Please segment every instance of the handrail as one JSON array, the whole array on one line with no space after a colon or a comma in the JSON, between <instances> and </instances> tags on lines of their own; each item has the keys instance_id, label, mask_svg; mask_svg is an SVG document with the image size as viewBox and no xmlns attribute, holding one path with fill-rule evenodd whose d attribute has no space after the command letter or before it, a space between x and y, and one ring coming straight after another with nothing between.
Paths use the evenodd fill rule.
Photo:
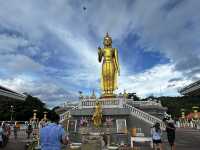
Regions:
<instances>
[{"instance_id":1,"label":"handrail","mask_svg":"<svg viewBox=\"0 0 200 150\"><path fill-rule=\"evenodd\" d=\"M143 105L141 106L149 105L147 106L152 105L156 106L160 106L162 105L158 102L146 100L147 101L134 101L131 99L132 100L128 99L127 102L128 103L130 103L134 105Z\"/></svg>"},{"instance_id":2,"label":"handrail","mask_svg":"<svg viewBox=\"0 0 200 150\"><path fill-rule=\"evenodd\" d=\"M163 129L165 129L165 125L162 121L162 120L158 118L143 111L132 106L128 104L124 104L124 108L128 108L131 112L131 114L140 119L152 125L153 125L158 122L159 124L160 122L161 129L165 130Z\"/></svg>"},{"instance_id":3,"label":"handrail","mask_svg":"<svg viewBox=\"0 0 200 150\"><path fill-rule=\"evenodd\" d=\"M77 110L78 108L78 106L74 106L73 108L67 111L62 114L60 114L60 122L63 122L68 116L69 118L70 112L70 110ZM66 116L67 116L67 117L66 118Z\"/></svg>"},{"instance_id":4,"label":"handrail","mask_svg":"<svg viewBox=\"0 0 200 150\"><path fill-rule=\"evenodd\" d=\"M103 108L107 108L105 107L109 108L118 107L122 108L123 107L124 99L119 99L114 98L110 99L105 99L107 100L103 99L99 99L98 101L102 106ZM80 100L79 107L82 108L94 108L96 104L97 100L95 99L85 99L81 101Z\"/></svg>"}]
</instances>

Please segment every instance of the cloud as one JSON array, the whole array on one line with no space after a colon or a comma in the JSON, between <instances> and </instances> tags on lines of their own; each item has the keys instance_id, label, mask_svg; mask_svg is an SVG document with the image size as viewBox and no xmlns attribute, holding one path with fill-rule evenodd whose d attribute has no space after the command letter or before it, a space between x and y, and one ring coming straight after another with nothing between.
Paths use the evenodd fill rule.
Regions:
<instances>
[{"instance_id":1,"label":"cloud","mask_svg":"<svg viewBox=\"0 0 200 150\"><path fill-rule=\"evenodd\" d=\"M173 78L168 81L169 83L177 81L184 80L182 78L178 77L174 78Z\"/></svg>"},{"instance_id":2,"label":"cloud","mask_svg":"<svg viewBox=\"0 0 200 150\"><path fill-rule=\"evenodd\" d=\"M55 105L55 103L59 104L64 103L67 99L76 100L77 100L77 96L74 92L67 90L67 91L61 87L56 84L52 83L54 82L42 81L38 79L34 79L30 76L25 75L21 75L19 76L18 76L4 80L0 79L0 85L4 85L4 86L16 91L20 93L26 93L30 94L39 98L44 102L47 102L47 106L51 106Z\"/></svg>"},{"instance_id":3,"label":"cloud","mask_svg":"<svg viewBox=\"0 0 200 150\"><path fill-rule=\"evenodd\" d=\"M3 34L0 34L0 54L4 54L9 53L16 52L16 50L18 47L22 47L27 45L28 43L28 41L20 37L18 37L14 35L11 36Z\"/></svg>"},{"instance_id":4,"label":"cloud","mask_svg":"<svg viewBox=\"0 0 200 150\"><path fill-rule=\"evenodd\" d=\"M22 55L0 55L0 64L4 67L0 68L0 72L1 70L11 73L9 74L14 74L18 73L17 74L28 72L28 73L33 72L40 72L38 71L42 70L43 66L29 58L29 57Z\"/></svg>"},{"instance_id":5,"label":"cloud","mask_svg":"<svg viewBox=\"0 0 200 150\"><path fill-rule=\"evenodd\" d=\"M119 86L118 93L121 92L123 93L124 89L128 92L136 92L139 96L144 97L148 96L151 94L153 94L157 96L166 95L171 96L175 96L179 95L178 90L179 89L192 82L192 80L190 80L186 79L182 73L178 71L174 71L174 65L172 64L166 64L162 65L158 65L142 73L140 73L133 75L129 75L121 76L119 82ZM173 84L167 81L171 81L173 80ZM181 78L183 80L174 80L175 79L179 79Z\"/></svg>"},{"instance_id":6,"label":"cloud","mask_svg":"<svg viewBox=\"0 0 200 150\"><path fill-rule=\"evenodd\" d=\"M122 46L125 41L131 34L138 38L134 41L128 41L127 45L134 43L139 47L141 51L158 52L169 59L171 63L163 65L155 64L153 68L145 68L142 73L131 74L128 65L124 62L120 62L122 75L119 82L120 90L124 89L137 91L142 96L148 95L148 93L159 93L160 89L166 94L175 94L177 86L185 82L199 79L200 68L199 66L200 60L199 45L200 29L199 2L194 0L186 1L176 0L172 2L167 0L154 1L148 2L144 0L125 1L121 0L115 1L85 1L79 0L75 1L71 0L67 1L66 0L52 1L53 0L40 1L34 0L30 1L9 0L1 2L0 8L0 64L5 67L0 68L0 79L7 81L14 80L18 81L25 80L31 84L26 83L30 92L32 91L44 99L55 99L57 95L61 101L63 94L72 91L95 89L99 89L99 82L101 67L97 60L97 47L102 45L103 36L108 31L113 39L113 45L118 45ZM127 50L122 53L129 59L131 51L136 51L127 46ZM21 77L21 75L30 76L30 78L39 82L34 87L32 80L27 80ZM52 95L44 90L46 86L52 87ZM134 65L141 62L143 60L137 60L137 54L135 54ZM10 82L9 86L15 86L19 82ZM181 77L182 81L175 80L173 80ZM84 5L87 9L83 10ZM34 91L38 88L38 92ZM63 92L59 91L63 88ZM171 85L176 83L176 86ZM167 81L173 81L172 83Z\"/></svg>"},{"instance_id":7,"label":"cloud","mask_svg":"<svg viewBox=\"0 0 200 150\"><path fill-rule=\"evenodd\" d=\"M193 70L197 67L199 68L200 58L200 52L198 44L200 41L198 37L200 36L200 30L199 26L200 24L200 20L199 22L200 17L197 13L200 7L199 2L194 0L188 1L183 1L181 2L177 0L176 2L165 1L153 2L147 5L145 1L141 0L142 1L136 1L133 16L135 18L133 24L136 33L139 34L140 38L139 44L145 48L145 50L154 51L158 51L165 54L175 65L175 69L179 71L185 72L190 71L191 73L186 75L191 78Z\"/></svg>"}]
</instances>

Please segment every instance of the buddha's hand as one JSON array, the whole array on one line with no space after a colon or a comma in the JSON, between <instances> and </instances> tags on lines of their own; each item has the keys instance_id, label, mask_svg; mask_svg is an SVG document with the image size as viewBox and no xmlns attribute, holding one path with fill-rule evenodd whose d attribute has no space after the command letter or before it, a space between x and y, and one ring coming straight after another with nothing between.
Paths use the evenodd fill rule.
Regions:
<instances>
[{"instance_id":1,"label":"buddha's hand","mask_svg":"<svg viewBox=\"0 0 200 150\"><path fill-rule=\"evenodd\" d=\"M101 47L98 47L98 51L101 52Z\"/></svg>"}]
</instances>

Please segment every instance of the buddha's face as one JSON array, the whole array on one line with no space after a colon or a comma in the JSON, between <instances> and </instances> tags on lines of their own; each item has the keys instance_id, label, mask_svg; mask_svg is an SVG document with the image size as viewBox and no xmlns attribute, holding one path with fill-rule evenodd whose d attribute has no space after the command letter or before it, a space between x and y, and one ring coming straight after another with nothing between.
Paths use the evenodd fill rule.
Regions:
<instances>
[{"instance_id":1,"label":"buddha's face","mask_svg":"<svg viewBox=\"0 0 200 150\"><path fill-rule=\"evenodd\" d=\"M106 37L105 39L104 37L104 46L107 47L112 45L112 41L111 38Z\"/></svg>"}]
</instances>

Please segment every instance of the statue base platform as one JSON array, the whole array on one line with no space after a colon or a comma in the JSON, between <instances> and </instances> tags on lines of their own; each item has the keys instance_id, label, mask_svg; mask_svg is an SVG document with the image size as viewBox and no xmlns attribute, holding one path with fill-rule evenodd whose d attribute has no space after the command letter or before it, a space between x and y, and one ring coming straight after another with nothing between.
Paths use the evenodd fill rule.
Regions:
<instances>
[{"instance_id":1,"label":"statue base platform","mask_svg":"<svg viewBox=\"0 0 200 150\"><path fill-rule=\"evenodd\" d=\"M100 99L105 99L106 100L107 99L114 98L118 97L114 94L104 94L100 96Z\"/></svg>"}]
</instances>

